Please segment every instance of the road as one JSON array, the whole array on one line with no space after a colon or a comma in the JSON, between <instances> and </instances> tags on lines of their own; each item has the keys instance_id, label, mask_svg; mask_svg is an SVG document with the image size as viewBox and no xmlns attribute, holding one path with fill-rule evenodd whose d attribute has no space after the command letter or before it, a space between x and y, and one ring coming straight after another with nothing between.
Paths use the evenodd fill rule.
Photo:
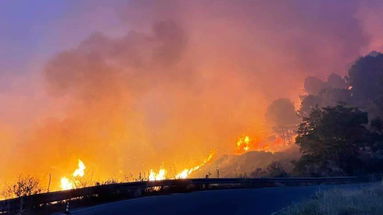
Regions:
<instances>
[{"instance_id":1,"label":"road","mask_svg":"<svg viewBox=\"0 0 383 215\"><path fill-rule=\"evenodd\" d=\"M190 193L184 193L168 195L146 197L109 203L99 205L86 208L78 209L70 212L74 215L118 215L122 214L133 215L144 215L148 214L163 215L190 215L218 214L223 215L227 214L234 215L248 215L246 214L268 215L289 205L294 202L308 198L318 191L334 188L358 188L362 186L369 186L372 184L349 185L330 185L295 187L279 187L252 189L214 190L216 191L202 191Z\"/></svg>"}]
</instances>

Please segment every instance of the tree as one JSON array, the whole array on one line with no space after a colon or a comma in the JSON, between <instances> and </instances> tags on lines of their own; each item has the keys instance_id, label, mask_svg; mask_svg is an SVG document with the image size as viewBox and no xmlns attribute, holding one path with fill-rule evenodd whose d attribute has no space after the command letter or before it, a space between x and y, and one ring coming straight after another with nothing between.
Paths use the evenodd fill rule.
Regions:
<instances>
[{"instance_id":1,"label":"tree","mask_svg":"<svg viewBox=\"0 0 383 215\"><path fill-rule=\"evenodd\" d=\"M374 117L383 117L383 54L378 52L373 52L368 55L360 58L352 65L348 72L347 78L350 91L352 95L352 105L359 107L367 112Z\"/></svg>"},{"instance_id":2,"label":"tree","mask_svg":"<svg viewBox=\"0 0 383 215\"><path fill-rule=\"evenodd\" d=\"M308 117L305 117L299 126L297 133L296 142L300 148L302 155L300 159L295 164L295 170L301 174L308 175L336 175L343 174L348 175L357 174L364 169L361 156L365 147L370 145L371 139L370 133L366 126L368 122L368 116L366 112L363 112L356 108L348 107L342 105L338 105L334 107L317 108L312 111Z\"/></svg>"},{"instance_id":3,"label":"tree","mask_svg":"<svg viewBox=\"0 0 383 215\"><path fill-rule=\"evenodd\" d=\"M5 191L4 195L6 198L19 197L32 195L37 194L41 192L41 189L39 185L39 180L33 177L29 176L19 176L19 177L17 181L14 185L8 187Z\"/></svg>"}]
</instances>

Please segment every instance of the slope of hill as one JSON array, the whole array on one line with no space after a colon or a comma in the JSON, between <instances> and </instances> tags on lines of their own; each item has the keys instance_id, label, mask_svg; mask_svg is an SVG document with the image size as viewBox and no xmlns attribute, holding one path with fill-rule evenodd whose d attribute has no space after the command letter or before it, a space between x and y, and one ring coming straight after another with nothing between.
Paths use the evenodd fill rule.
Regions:
<instances>
[{"instance_id":1,"label":"slope of hill","mask_svg":"<svg viewBox=\"0 0 383 215\"><path fill-rule=\"evenodd\" d=\"M299 157L299 153L297 147L293 147L290 149L285 151L273 153L269 152L255 151L251 151L240 155L228 154L219 157L197 171L191 176L194 177L205 177L208 173L209 177L242 177L251 176L251 174L259 168L266 168L270 164L275 161L279 161L285 169L291 169L291 161Z\"/></svg>"}]
</instances>

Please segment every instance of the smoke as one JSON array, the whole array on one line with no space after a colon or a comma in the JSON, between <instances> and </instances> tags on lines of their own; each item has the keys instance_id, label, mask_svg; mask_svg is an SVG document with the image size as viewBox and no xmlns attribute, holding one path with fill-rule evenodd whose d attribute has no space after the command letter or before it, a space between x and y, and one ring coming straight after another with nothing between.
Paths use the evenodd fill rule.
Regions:
<instances>
[{"instance_id":1,"label":"smoke","mask_svg":"<svg viewBox=\"0 0 383 215\"><path fill-rule=\"evenodd\" d=\"M326 77L332 73L344 74L349 64L362 53L379 45L373 34L378 21L371 22L371 15L363 13L370 10L369 5L355 0L344 3L328 0L314 2L302 0L274 1L231 1L221 0L201 1L143 0L124 3L112 2L121 20L126 26L124 35L110 35L106 32L95 32L77 46L52 56L42 71L47 91L50 96L63 102L65 109L59 117L55 116L55 110L50 110L53 117L45 117L22 137L23 144L17 166L10 172L27 169L34 173L39 169L59 175L68 171L78 158L82 159L95 177L103 178L166 166L176 169L184 168L202 160L212 151L220 153L229 153L233 151L237 137L244 134L254 137L263 137L272 135L271 125L264 118L267 107L276 98L288 98L297 103L306 76ZM14 159L10 156L4 159Z\"/></svg>"},{"instance_id":2,"label":"smoke","mask_svg":"<svg viewBox=\"0 0 383 215\"><path fill-rule=\"evenodd\" d=\"M274 101L269 105L267 110L266 113L266 117L270 123L274 126L279 127L290 127L295 125L298 121L298 117L296 111L292 102L288 99L281 98Z\"/></svg>"}]
</instances>

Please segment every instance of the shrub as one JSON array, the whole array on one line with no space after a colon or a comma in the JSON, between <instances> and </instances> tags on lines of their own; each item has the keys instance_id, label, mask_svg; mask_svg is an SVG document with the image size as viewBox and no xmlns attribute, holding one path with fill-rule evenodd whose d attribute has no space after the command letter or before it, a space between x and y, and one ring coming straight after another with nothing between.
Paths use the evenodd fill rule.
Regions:
<instances>
[{"instance_id":1,"label":"shrub","mask_svg":"<svg viewBox=\"0 0 383 215\"><path fill-rule=\"evenodd\" d=\"M319 192L312 198L292 205L272 214L273 215L368 215L383 215L383 185L375 185L368 187L363 187L355 189L337 189Z\"/></svg>"},{"instance_id":2,"label":"shrub","mask_svg":"<svg viewBox=\"0 0 383 215\"><path fill-rule=\"evenodd\" d=\"M27 176L23 177L24 176L19 176L17 182L13 185L7 187L3 194L5 198L19 197L32 195L37 194L41 192L41 189L39 185L39 180L31 176Z\"/></svg>"}]
</instances>

